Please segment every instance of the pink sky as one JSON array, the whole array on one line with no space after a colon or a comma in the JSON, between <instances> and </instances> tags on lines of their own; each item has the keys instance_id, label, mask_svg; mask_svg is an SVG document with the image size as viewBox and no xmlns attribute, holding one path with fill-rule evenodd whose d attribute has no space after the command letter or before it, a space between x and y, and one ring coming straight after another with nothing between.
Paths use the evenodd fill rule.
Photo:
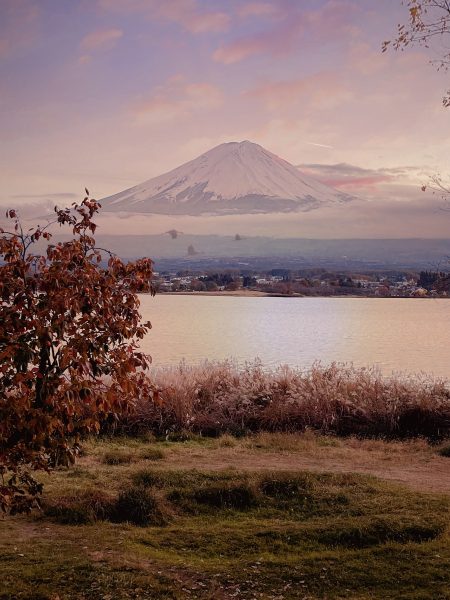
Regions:
<instances>
[{"instance_id":1,"label":"pink sky","mask_svg":"<svg viewBox=\"0 0 450 600\"><path fill-rule=\"evenodd\" d=\"M224 141L250 139L328 183L370 202L366 217L373 220L373 235L382 234L382 208L400 223L407 211L415 215L402 235L443 236L443 220L432 197L420 193L418 186L432 173L448 174L450 147L450 109L441 108L441 97L448 86L446 73L438 73L427 62L433 57L425 50L381 54L381 43L395 35L396 23L407 20L406 8L397 0L0 0L0 136L1 206L72 202L87 186L96 198L107 196L169 170ZM310 236L317 235L318 212L311 221ZM129 220L130 233L140 228ZM308 226L302 225L301 235L308 235ZM363 230L370 236L371 228L366 223Z\"/></svg>"}]
</instances>

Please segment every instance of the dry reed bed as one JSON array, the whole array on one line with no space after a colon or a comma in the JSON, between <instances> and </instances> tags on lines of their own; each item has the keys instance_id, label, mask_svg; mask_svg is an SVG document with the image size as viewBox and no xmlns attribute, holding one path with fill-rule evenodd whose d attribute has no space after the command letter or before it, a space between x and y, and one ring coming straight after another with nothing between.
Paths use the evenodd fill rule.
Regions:
<instances>
[{"instance_id":1,"label":"dry reed bed","mask_svg":"<svg viewBox=\"0 0 450 600\"><path fill-rule=\"evenodd\" d=\"M386 378L379 371L338 364L327 366L316 364L308 372L283 366L273 371L266 371L258 361L241 368L229 360L221 363L205 363L199 366L182 364L177 367L155 370L152 377L160 391L158 398L150 398L137 404L130 413L122 415L119 427L120 431L130 433L152 432L164 435L191 432L212 436L227 433L238 435L260 431L275 431L290 432L308 429L340 435L376 436L399 438L422 436L431 439L442 439L450 435L450 390L448 381L433 379L423 375L412 376L396 375Z\"/></svg>"}]
</instances>

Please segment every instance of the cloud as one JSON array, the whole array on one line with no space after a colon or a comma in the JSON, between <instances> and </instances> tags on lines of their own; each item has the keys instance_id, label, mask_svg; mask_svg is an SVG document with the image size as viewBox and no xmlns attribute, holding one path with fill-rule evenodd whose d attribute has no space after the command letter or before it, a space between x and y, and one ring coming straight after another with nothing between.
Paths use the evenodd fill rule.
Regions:
<instances>
[{"instance_id":1,"label":"cloud","mask_svg":"<svg viewBox=\"0 0 450 600\"><path fill-rule=\"evenodd\" d=\"M324 108L328 109L334 108L343 102L347 102L353 98L353 94L349 87L343 82L337 73L330 71L324 71L307 77L287 81L269 82L249 90L243 94L250 98L262 101L268 110L284 113L288 110L297 109L299 103L313 107L315 110Z\"/></svg>"},{"instance_id":2,"label":"cloud","mask_svg":"<svg viewBox=\"0 0 450 600\"><path fill-rule=\"evenodd\" d=\"M292 24L284 24L278 28L253 35L244 37L224 45L215 50L213 54L213 59L218 62L228 65L240 62L247 58L265 53L268 53L280 55L285 53L291 48L292 44L298 33L300 25L296 19Z\"/></svg>"},{"instance_id":3,"label":"cloud","mask_svg":"<svg viewBox=\"0 0 450 600\"><path fill-rule=\"evenodd\" d=\"M448 130L441 125L446 113L433 94L439 74L430 69L423 54L405 53L387 57L382 71L376 57L372 58L365 45L361 47L359 58L353 40L343 37L339 43L339 51L335 62L327 60L327 70L301 77L295 75L293 69L286 70L285 80L276 81L272 68L267 69L267 80L255 84L255 77L243 95L256 113L265 115L265 122L251 126L254 132L246 135L295 163L344 162L356 164L363 160L370 167L386 166L395 167L400 157L407 164L429 164L429 172L448 170L444 162L448 145ZM332 184L349 186L348 192L354 193L355 182L341 179L338 173L328 178ZM382 186L378 172L375 181L368 179L359 183L369 195L369 186ZM427 173L407 173L419 184L427 181ZM320 68L323 62L308 64L308 70ZM387 191L390 182L385 179L383 191ZM329 147L315 146L310 142L317 142ZM397 174L384 171L383 177ZM356 59L361 68L355 66Z\"/></svg>"},{"instance_id":4,"label":"cloud","mask_svg":"<svg viewBox=\"0 0 450 600\"><path fill-rule=\"evenodd\" d=\"M230 20L229 16L225 13L218 12L214 13L208 13L192 14L183 22L187 29L192 33L215 32L221 32L226 31L229 27Z\"/></svg>"},{"instance_id":5,"label":"cloud","mask_svg":"<svg viewBox=\"0 0 450 600\"><path fill-rule=\"evenodd\" d=\"M254 37L242 39L219 48L213 53L213 59L218 62L228 65L239 62L246 58L260 54L267 48L269 35L263 34ZM280 39L277 43L278 49L281 51L287 44L288 41L286 37L284 40ZM275 45L272 40L271 47Z\"/></svg>"},{"instance_id":6,"label":"cloud","mask_svg":"<svg viewBox=\"0 0 450 600\"><path fill-rule=\"evenodd\" d=\"M347 178L349 177L344 177L326 178L324 181L327 185L341 189L355 188L358 189L370 187L371 188L379 184L392 181L392 176L377 174L373 176L359 177Z\"/></svg>"},{"instance_id":7,"label":"cloud","mask_svg":"<svg viewBox=\"0 0 450 600\"><path fill-rule=\"evenodd\" d=\"M200 6L198 0L99 0L99 5L103 10L127 13L141 13L152 19L159 19L171 21L177 23L185 29L194 34L227 31L230 25L231 18L226 12L214 10L206 10Z\"/></svg>"},{"instance_id":8,"label":"cloud","mask_svg":"<svg viewBox=\"0 0 450 600\"><path fill-rule=\"evenodd\" d=\"M35 225L37 220L44 221L48 221L49 217L55 215L54 210L55 203L50 201L42 202L14 202L0 201L0 226L5 227L11 223L11 221L5 217L5 211L11 209L15 209L22 222L30 220L30 225Z\"/></svg>"},{"instance_id":9,"label":"cloud","mask_svg":"<svg viewBox=\"0 0 450 600\"><path fill-rule=\"evenodd\" d=\"M51 198L58 199L58 198L65 199L72 199L81 196L74 193L64 192L57 192L59 193L35 194L16 194L11 196L11 198L16 199L53 199Z\"/></svg>"},{"instance_id":10,"label":"cloud","mask_svg":"<svg viewBox=\"0 0 450 600\"><path fill-rule=\"evenodd\" d=\"M53 192L37 194L15 194L0 199L0 222L5 222L5 210L10 209L15 209L22 220L29 220L33 225L33 221L47 219L55 216L54 210L55 206L62 208L69 206L74 202L81 202L84 192L80 193L66 192Z\"/></svg>"},{"instance_id":11,"label":"cloud","mask_svg":"<svg viewBox=\"0 0 450 600\"><path fill-rule=\"evenodd\" d=\"M312 38L316 41L333 39L345 31L349 35L355 35L356 29L350 22L352 13L358 9L355 5L347 0L328 0L321 8L314 10L305 10L300 3L285 4L275 7L280 18L276 20L271 19L271 25L266 31L243 37L223 45L213 52L213 60L228 65L239 62L247 58L261 54L282 55L289 52L300 37ZM245 5L242 9L245 16L246 8L249 15L263 14L264 8L268 3L255 2Z\"/></svg>"},{"instance_id":12,"label":"cloud","mask_svg":"<svg viewBox=\"0 0 450 600\"><path fill-rule=\"evenodd\" d=\"M317 175L315 176L322 178L338 176L350 179L361 177L372 177L389 175L391 177L404 177L410 174L416 174L422 170L414 166L400 166L393 168L383 168L373 169L361 167L343 162L344 163L328 164L317 163L297 165L300 170L307 170Z\"/></svg>"},{"instance_id":13,"label":"cloud","mask_svg":"<svg viewBox=\"0 0 450 600\"><path fill-rule=\"evenodd\" d=\"M82 198L82 194L77 194L69 192L63 192L53 193L34 194L14 194L8 197L0 198L0 221L4 216L5 209L13 209L17 210L21 218L26 219L40 219L52 214L54 215L54 209L55 205L63 207Z\"/></svg>"},{"instance_id":14,"label":"cloud","mask_svg":"<svg viewBox=\"0 0 450 600\"><path fill-rule=\"evenodd\" d=\"M81 40L80 45L81 50L87 52L98 50L106 50L112 48L123 35L123 31L116 28L109 29L106 29L94 31L88 34Z\"/></svg>"},{"instance_id":15,"label":"cloud","mask_svg":"<svg viewBox=\"0 0 450 600\"><path fill-rule=\"evenodd\" d=\"M238 8L237 12L239 16L243 18L252 17L267 16L271 16L279 12L279 8L273 1L272 3L260 1L255 1L246 3Z\"/></svg>"},{"instance_id":16,"label":"cloud","mask_svg":"<svg viewBox=\"0 0 450 600\"><path fill-rule=\"evenodd\" d=\"M384 169L380 170L364 168L347 163L327 164L304 164L297 166L300 170L307 172L324 182L333 178L337 178L349 181L354 181L361 178L374 177L372 178L384 177Z\"/></svg>"},{"instance_id":17,"label":"cloud","mask_svg":"<svg viewBox=\"0 0 450 600\"><path fill-rule=\"evenodd\" d=\"M85 55L81 55L78 59L78 64L80 65L84 65L89 64L92 60L92 59L91 55L83 54Z\"/></svg>"},{"instance_id":18,"label":"cloud","mask_svg":"<svg viewBox=\"0 0 450 600\"><path fill-rule=\"evenodd\" d=\"M3 38L1 39L0 40L0 58L7 56L10 48L10 42L7 38Z\"/></svg>"},{"instance_id":19,"label":"cloud","mask_svg":"<svg viewBox=\"0 0 450 600\"><path fill-rule=\"evenodd\" d=\"M38 36L40 10L37 4L31 0L2 0L1 5L0 36L0 59L4 59L17 52L29 49L35 42Z\"/></svg>"},{"instance_id":20,"label":"cloud","mask_svg":"<svg viewBox=\"0 0 450 600\"><path fill-rule=\"evenodd\" d=\"M78 59L78 65L84 65L89 64L92 60L92 53L111 50L116 44L119 39L123 37L123 31L116 28L111 28L109 29L103 29L94 31L88 34L81 40L80 45L81 54Z\"/></svg>"},{"instance_id":21,"label":"cloud","mask_svg":"<svg viewBox=\"0 0 450 600\"><path fill-rule=\"evenodd\" d=\"M218 87L206 82L187 82L183 76L175 76L156 88L151 96L137 103L132 110L134 114L140 122L156 124L182 118L186 119L193 113L220 107L223 101L222 91Z\"/></svg>"},{"instance_id":22,"label":"cloud","mask_svg":"<svg viewBox=\"0 0 450 600\"><path fill-rule=\"evenodd\" d=\"M386 168L386 167L382 169L383 172L395 175L402 176L407 176L410 174L416 174L422 177L426 176L427 178L429 175L429 173L424 171L423 168L419 168L415 166L401 166L397 167L391 168Z\"/></svg>"},{"instance_id":23,"label":"cloud","mask_svg":"<svg viewBox=\"0 0 450 600\"><path fill-rule=\"evenodd\" d=\"M162 17L178 23L192 33L220 32L225 31L229 28L230 18L228 14L218 11L207 11L200 9L197 2L193 0L165 0L159 4L156 12Z\"/></svg>"},{"instance_id":24,"label":"cloud","mask_svg":"<svg viewBox=\"0 0 450 600\"><path fill-rule=\"evenodd\" d=\"M194 217L157 215L137 215L127 214L127 230L136 235L156 234L169 229L181 230L186 234L200 234L235 235L237 231L242 232L247 236L259 236L333 239L360 238L448 238L448 219L444 218L449 213L443 213L444 204L432 195L423 194L418 188L413 196L409 188L409 199L388 202L384 199L368 200L356 200L348 203L331 205L317 210L304 213L245 215L203 216ZM102 234L123 234L125 215L116 215L112 213L104 213L99 219Z\"/></svg>"},{"instance_id":25,"label":"cloud","mask_svg":"<svg viewBox=\"0 0 450 600\"><path fill-rule=\"evenodd\" d=\"M353 70L357 71L365 76L371 76L385 69L387 64L386 56L380 52L377 47L374 51L368 43L356 40L350 44L348 52L348 60Z\"/></svg>"},{"instance_id":26,"label":"cloud","mask_svg":"<svg viewBox=\"0 0 450 600\"><path fill-rule=\"evenodd\" d=\"M149 7L154 5L153 0L98 0L98 7L102 10L110 12L131 13L145 11Z\"/></svg>"},{"instance_id":27,"label":"cloud","mask_svg":"<svg viewBox=\"0 0 450 600\"><path fill-rule=\"evenodd\" d=\"M299 170L311 176L325 184L346 191L351 191L355 194L362 197L384 201L388 198L395 201L409 201L414 198L419 202L421 195L421 187L424 175L422 167L402 166L394 168L382 168L374 169L364 168L347 163L325 164L312 164L303 164L298 166Z\"/></svg>"}]
</instances>

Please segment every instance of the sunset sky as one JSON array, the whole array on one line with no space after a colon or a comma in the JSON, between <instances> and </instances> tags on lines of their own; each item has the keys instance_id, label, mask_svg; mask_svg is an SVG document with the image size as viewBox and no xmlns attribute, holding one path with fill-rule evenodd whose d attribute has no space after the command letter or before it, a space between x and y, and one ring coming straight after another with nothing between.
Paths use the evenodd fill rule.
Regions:
<instances>
[{"instance_id":1,"label":"sunset sky","mask_svg":"<svg viewBox=\"0 0 450 600\"><path fill-rule=\"evenodd\" d=\"M72 202L86 186L100 199L169 170L224 141L247 139L258 143L325 182L369 202L367 212L360 208L355 220L372 219L378 237L386 215L404 223L404 215L411 217L402 236L445 236L450 218L439 213L437 198L421 193L419 187L431 173L449 174L450 110L442 108L441 97L448 87L449 73L438 72L428 63L435 55L433 49L381 54L381 43L395 35L396 23L407 21L407 11L399 0L0 0L0 136L1 206ZM312 224L321 219L316 213L300 234L323 235ZM372 234L369 225L363 235Z\"/></svg>"}]
</instances>

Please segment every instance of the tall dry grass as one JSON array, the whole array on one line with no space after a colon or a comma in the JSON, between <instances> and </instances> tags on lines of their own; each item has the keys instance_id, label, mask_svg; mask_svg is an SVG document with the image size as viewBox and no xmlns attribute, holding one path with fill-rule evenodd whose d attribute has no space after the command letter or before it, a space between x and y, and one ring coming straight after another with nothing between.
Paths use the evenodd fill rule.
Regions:
<instances>
[{"instance_id":1,"label":"tall dry grass","mask_svg":"<svg viewBox=\"0 0 450 600\"><path fill-rule=\"evenodd\" d=\"M290 432L310 429L341 435L400 437L423 436L432 439L442 439L450 434L450 389L447 382L423 376L406 377L401 375L385 378L375 369L356 368L352 366L335 364L324 366L316 364L308 372L284 366L268 373L257 361L240 368L229 360L221 363L205 363L200 366L181 365L177 367L156 370L153 375L155 383L161 390L159 403L150 398L138 403L130 413L122 416L120 430L132 433L148 431L166 435L172 432L189 432L213 435L228 433L236 435L259 431L277 431Z\"/></svg>"}]
</instances>

